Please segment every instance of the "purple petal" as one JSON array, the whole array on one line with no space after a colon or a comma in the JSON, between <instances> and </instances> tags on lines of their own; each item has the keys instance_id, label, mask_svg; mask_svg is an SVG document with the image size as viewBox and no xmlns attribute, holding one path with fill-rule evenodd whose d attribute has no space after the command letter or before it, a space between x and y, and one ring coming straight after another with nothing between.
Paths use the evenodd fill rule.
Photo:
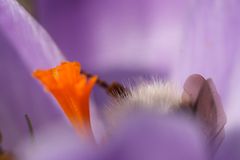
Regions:
<instances>
[{"instance_id":1,"label":"purple petal","mask_svg":"<svg viewBox=\"0 0 240 160\"><path fill-rule=\"evenodd\" d=\"M214 149L218 148L218 146L222 140L224 136L224 127L226 123L226 116L222 105L221 100L212 80L211 79L205 80L202 76L198 75L191 75L186 81L184 85L184 93L188 95L190 98L191 103L190 104L194 111L196 115L196 118L200 120L203 124L203 131L209 139L212 144Z\"/></svg>"},{"instance_id":2,"label":"purple petal","mask_svg":"<svg viewBox=\"0 0 240 160\"><path fill-rule=\"evenodd\" d=\"M42 159L46 160L50 159L73 160L77 159L100 160L157 160L161 159L176 160L182 159L187 160L206 160L207 156L206 148L204 148L204 142L199 131L196 127L196 123L192 123L181 117L161 117L154 115L147 115L143 114L139 116L134 114L131 118L129 118L123 126L113 131L111 137L107 137L106 142L98 145L101 146L94 147L89 144L91 143L85 143L76 137L76 135L67 128L63 127L59 128L53 127L48 131L43 134L39 134L37 143L21 147L25 150L19 152L21 159L28 160L38 160Z\"/></svg>"},{"instance_id":3,"label":"purple petal","mask_svg":"<svg viewBox=\"0 0 240 160\"><path fill-rule=\"evenodd\" d=\"M223 141L224 141L225 137L225 130L223 127L215 136L212 140L211 143L212 150L213 154L217 154L216 153L221 146Z\"/></svg>"},{"instance_id":4,"label":"purple petal","mask_svg":"<svg viewBox=\"0 0 240 160\"><path fill-rule=\"evenodd\" d=\"M112 66L116 67L140 68L158 71L165 70L170 71L169 75L177 81L183 82L188 75L195 73L200 73L207 77L212 77L221 95L227 95L229 80L225 77L232 76L231 70L235 67L237 53L239 53L239 25L240 20L238 7L240 3L236 0L210 1L206 0L202 1L198 0L194 1L185 0L180 2L175 0L152 0L146 1L126 0L114 2L108 0L94 1L88 2L80 0L72 1L60 0L38 0L39 20L46 28L65 52L72 59L79 59L88 68L98 68L88 65L94 61L98 62L98 66L107 70Z\"/></svg>"},{"instance_id":5,"label":"purple petal","mask_svg":"<svg viewBox=\"0 0 240 160\"><path fill-rule=\"evenodd\" d=\"M239 82L240 78L239 74L240 54L240 48L239 44L240 40L240 16L239 6L240 4L238 0L208 1L209 0L199 1L197 0L192 4L190 17L188 17L189 21L186 30L186 34L183 43L183 49L178 59L175 64L174 71L172 74L175 80L182 83L188 75L195 73L201 74L205 77L211 77L215 83L221 97L228 116L228 127L239 123L239 112L240 114L239 105L239 92L240 86Z\"/></svg>"},{"instance_id":6,"label":"purple petal","mask_svg":"<svg viewBox=\"0 0 240 160\"><path fill-rule=\"evenodd\" d=\"M112 71L113 69L132 70L151 70L161 72L169 69L174 59L174 55L180 52L181 43L183 32L183 27L186 20L186 9L190 6L189 0L185 0L180 2L176 0L150 0L146 1L142 0L123 0L115 2L109 0L91 1L85 1L79 0L73 1L59 0L38 0L39 20L54 38L59 45L70 59L76 59L80 61L86 69L93 70Z\"/></svg>"},{"instance_id":7,"label":"purple petal","mask_svg":"<svg viewBox=\"0 0 240 160\"><path fill-rule=\"evenodd\" d=\"M15 0L0 0L0 29L6 36L17 50L19 55L31 71L32 70L44 67L48 67L57 65L61 61L65 59L61 54L60 50L57 47L53 41L42 27L25 11L23 7L18 4Z\"/></svg>"},{"instance_id":8,"label":"purple petal","mask_svg":"<svg viewBox=\"0 0 240 160\"><path fill-rule=\"evenodd\" d=\"M238 56L236 58L236 62L234 70L232 71L233 75L231 76L229 85L230 87L230 91L228 95L227 94L228 101L226 102L226 106L230 107L225 110L227 110L228 124L228 128L237 127L235 126L239 127L240 125L240 117L239 119L240 111L239 97L240 85L240 76L239 72L240 64L240 54L238 54Z\"/></svg>"},{"instance_id":9,"label":"purple petal","mask_svg":"<svg viewBox=\"0 0 240 160\"><path fill-rule=\"evenodd\" d=\"M92 151L93 147L91 146L92 144L83 139L77 134L73 128L66 127L66 126L67 125L59 123L61 124L53 124L49 126L40 132L36 135L34 143L31 142L33 141L24 142L20 147L18 150L18 159L23 160L70 160L89 159L89 157L92 157L94 152Z\"/></svg>"},{"instance_id":10,"label":"purple petal","mask_svg":"<svg viewBox=\"0 0 240 160\"><path fill-rule=\"evenodd\" d=\"M204 0L205 1L198 0L193 2L190 11L188 18L188 23L186 26L186 33L183 40L183 49L176 61L173 74L174 79L182 83L188 75L196 73L203 75L205 77L211 77L215 83L225 107L232 107L228 103L229 99L228 95L232 94L233 90L229 84L232 83L232 78L238 74L237 69L239 62L239 52L240 30L239 1L235 0L212 1ZM239 86L236 80L233 85Z\"/></svg>"},{"instance_id":11,"label":"purple petal","mask_svg":"<svg viewBox=\"0 0 240 160\"><path fill-rule=\"evenodd\" d=\"M115 2L107 0L93 1L89 2L81 0L74 0L70 1L64 0L38 0L38 7L39 21L43 24L70 59L79 60L87 70L94 71L103 75L116 73L112 77L116 79L118 78L117 74L122 75L127 77L129 72L142 70L153 73L163 73L179 84L183 84L187 76L194 73L198 73L213 79L220 94L225 107L232 108L230 111L231 119L236 122L239 111L238 92L240 87L238 74L239 66L239 51L240 31L239 0L233 0L212 1L206 0L185 1L165 0L124 0ZM114 72L121 69L124 73Z\"/></svg>"},{"instance_id":12,"label":"purple petal","mask_svg":"<svg viewBox=\"0 0 240 160\"><path fill-rule=\"evenodd\" d=\"M106 150L101 159L110 160L157 160L161 159L176 160L182 159L187 160L204 160L207 155L204 148L203 140L199 131L195 128L193 124L186 121L185 119L173 117L168 118L166 117L156 117L153 115L149 115L136 118L128 119L126 126L119 131L115 134L113 134L112 140Z\"/></svg>"},{"instance_id":13,"label":"purple petal","mask_svg":"<svg viewBox=\"0 0 240 160\"><path fill-rule=\"evenodd\" d=\"M198 96L203 84L205 81L205 79L200 75L194 74L196 75L192 75L188 77L184 84L184 91L183 96L187 96L182 98L184 99L185 97L186 101L190 101L191 105L195 104Z\"/></svg>"},{"instance_id":14,"label":"purple petal","mask_svg":"<svg viewBox=\"0 0 240 160\"><path fill-rule=\"evenodd\" d=\"M174 79L178 83L182 84L187 76L194 73L199 73L214 80L225 107L229 108L228 112L229 126L233 123L239 122L239 96L240 85L239 66L240 62L239 51L240 31L239 0L233 0L211 1L207 0L185 1L180 4L176 1L154 1L156 0L143 1L125 0L116 2L106 0L89 2L78 0L71 1L63 0L38 0L39 21L44 25L60 46L71 59L77 59L81 61L86 69L93 70L103 70L97 73L106 72L112 74L111 69L113 70L125 67L124 71L139 69L140 70L154 70L154 73L163 72ZM171 45L165 48L162 46L165 42ZM164 41L158 41L158 37L164 37ZM181 33L176 35L171 37L171 33ZM161 33L166 33L166 38ZM172 32L168 32L168 27Z\"/></svg>"},{"instance_id":15,"label":"purple petal","mask_svg":"<svg viewBox=\"0 0 240 160\"><path fill-rule=\"evenodd\" d=\"M123 0L115 2L110 0L90 1L77 0L73 1L61 0L37 0L39 22L46 28L69 59L78 60L82 65L84 69L97 74L105 80L111 81L116 80L125 82L133 77L151 76L156 75L163 79L168 77L175 54L179 53L183 32L182 28L186 20L185 15L189 0L180 1L176 0L150 0L146 1L142 0ZM103 92L99 91L95 97L100 105L106 102L103 97Z\"/></svg>"},{"instance_id":16,"label":"purple petal","mask_svg":"<svg viewBox=\"0 0 240 160\"><path fill-rule=\"evenodd\" d=\"M0 95L0 129L3 134L3 139L4 149L11 149L15 147L23 137L30 136L24 115L28 114L32 121L33 128L36 129L58 119L62 119L63 117L61 112L44 93L42 89L31 76L31 71L39 67L48 67L54 65L63 59L61 54L55 44L40 25L14 0L0 0L0 46L1 50L0 59L1 76L0 85L1 90Z\"/></svg>"},{"instance_id":17,"label":"purple petal","mask_svg":"<svg viewBox=\"0 0 240 160\"><path fill-rule=\"evenodd\" d=\"M224 160L228 159L235 160L239 160L240 156L239 147L240 149L240 130L239 125L237 128L230 130L227 132L225 140L224 140L222 145L217 153L216 157L215 155L215 160Z\"/></svg>"}]
</instances>

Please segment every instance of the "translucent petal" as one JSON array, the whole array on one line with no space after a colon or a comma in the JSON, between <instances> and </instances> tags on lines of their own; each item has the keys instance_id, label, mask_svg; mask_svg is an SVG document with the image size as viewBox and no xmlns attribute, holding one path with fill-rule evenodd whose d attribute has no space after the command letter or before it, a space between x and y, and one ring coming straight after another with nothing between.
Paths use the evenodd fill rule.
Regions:
<instances>
[{"instance_id":1,"label":"translucent petal","mask_svg":"<svg viewBox=\"0 0 240 160\"><path fill-rule=\"evenodd\" d=\"M32 70L39 68L54 66L64 59L61 52L51 38L43 28L32 18L30 14L27 13L23 7L18 4L15 0L0 0L0 29L6 36L11 42L18 52L17 52L22 59L31 71Z\"/></svg>"}]
</instances>

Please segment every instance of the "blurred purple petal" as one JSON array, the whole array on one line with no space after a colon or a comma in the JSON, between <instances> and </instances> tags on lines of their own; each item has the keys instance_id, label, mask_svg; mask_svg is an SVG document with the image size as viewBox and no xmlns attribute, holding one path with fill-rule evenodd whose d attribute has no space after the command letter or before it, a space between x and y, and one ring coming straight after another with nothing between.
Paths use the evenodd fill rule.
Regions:
<instances>
[{"instance_id":1,"label":"blurred purple petal","mask_svg":"<svg viewBox=\"0 0 240 160\"><path fill-rule=\"evenodd\" d=\"M202 98L200 94L199 97L199 104L197 105L201 106L201 102L203 106L204 104L209 107L209 109L208 111L204 110L202 114L208 115L209 115L210 117L211 111L215 110L215 111L211 113L214 113L215 115L215 119L213 116L211 122L212 121L215 120L214 125L216 127L213 127L217 133L221 131L224 127L226 123L226 117L220 97L212 80L213 79L207 79L206 84L204 87L203 85ZM201 111L200 107L199 108ZM211 115L212 116L214 115Z\"/></svg>"},{"instance_id":2,"label":"blurred purple petal","mask_svg":"<svg viewBox=\"0 0 240 160\"><path fill-rule=\"evenodd\" d=\"M131 118L127 120L124 127L113 134L112 140L106 149L105 153L101 159L108 160L157 160L161 159L165 160L177 160L181 159L188 160L203 160L207 157L207 153L204 147L204 142L198 129L195 128L194 123L191 123L186 120L181 118L171 117L155 117L155 115L141 116L140 118L133 115L134 118Z\"/></svg>"},{"instance_id":3,"label":"blurred purple petal","mask_svg":"<svg viewBox=\"0 0 240 160\"><path fill-rule=\"evenodd\" d=\"M140 1L132 0L126 0L115 2L107 0L89 2L81 0L74 0L70 1L64 0L38 0L39 20L46 28L69 57L84 61L78 57L85 58L85 63L88 67L89 57L98 61L102 61L101 65L126 66L128 64L129 68L138 67L153 69L158 70L164 66L169 71L175 71L171 75L177 78L183 82L188 75L194 73L200 73L207 77L212 77L216 83L222 94L225 87L224 83L226 80L224 76L229 75L233 66L232 62L238 51L239 36L234 36L239 34L239 12L238 7L240 3L236 0L210 1L206 0L202 1L197 0L193 1L159 0ZM67 27L69 32L64 32ZM138 61L135 61L137 57Z\"/></svg>"},{"instance_id":4,"label":"blurred purple petal","mask_svg":"<svg viewBox=\"0 0 240 160\"><path fill-rule=\"evenodd\" d=\"M227 110L226 111L228 119L228 126L227 124L228 129L230 129L234 127L240 127L240 117L239 119L240 111L240 103L239 99L240 83L240 76L239 72L240 64L240 54L238 54L235 60L235 64L234 68L232 72L233 73L230 79L230 84L229 82L230 90L230 91L228 95L226 96L228 100L227 101L226 106L230 107L225 109Z\"/></svg>"},{"instance_id":5,"label":"blurred purple petal","mask_svg":"<svg viewBox=\"0 0 240 160\"><path fill-rule=\"evenodd\" d=\"M29 133L24 115L28 114L31 119L33 124L33 128L36 129L43 125L45 125L52 121L62 118L62 114L58 107L56 107L43 90L35 81L32 77L28 69L22 61L17 55L18 53L8 40L4 36L0 31L0 46L1 50L0 59L0 68L2 69L0 85L1 90L0 93L0 129L3 134L3 140L4 148L7 149L15 147L22 138L26 136L30 136Z\"/></svg>"},{"instance_id":6,"label":"blurred purple petal","mask_svg":"<svg viewBox=\"0 0 240 160\"><path fill-rule=\"evenodd\" d=\"M17 50L19 55L31 71L38 68L48 67L57 65L61 61L65 58L61 55L61 51L57 47L53 41L46 32L30 15L30 14L25 11L23 7L18 4L15 0L0 0L0 29L6 36Z\"/></svg>"},{"instance_id":7,"label":"blurred purple petal","mask_svg":"<svg viewBox=\"0 0 240 160\"><path fill-rule=\"evenodd\" d=\"M194 73L199 73L205 77L209 77L213 79L218 89L223 102L224 106L231 109L231 116L237 111L240 112L238 108L239 104L236 98L239 88L238 68L239 60L240 23L239 8L240 5L238 0L224 0L220 1L198 0L193 1L185 0L180 2L175 0L151 0L147 1L141 0L124 0L115 2L108 0L95 1L73 0L37 0L39 20L50 33L69 58L79 60L86 69L105 75L108 73L113 78L117 79L117 71L114 77L111 70L117 70L121 69L124 73L120 73L123 77L127 77L129 73L137 72L143 69L146 73L150 71L155 74L159 73L163 73L181 85L187 76ZM236 121L237 114L232 119Z\"/></svg>"},{"instance_id":8,"label":"blurred purple petal","mask_svg":"<svg viewBox=\"0 0 240 160\"><path fill-rule=\"evenodd\" d=\"M91 143L87 142L83 139L80 138L73 128L66 127L66 125L64 124L58 123L56 124L52 124L45 128L39 131L33 144L32 141L26 142L23 143L18 150L18 158L21 160L75 160L84 159L82 160L89 159L90 156L91 157L94 152L92 150L93 148Z\"/></svg>"},{"instance_id":9,"label":"blurred purple petal","mask_svg":"<svg viewBox=\"0 0 240 160\"><path fill-rule=\"evenodd\" d=\"M204 126L204 131L209 138L212 139L217 136L215 135L223 129L226 122L226 118L221 101L213 83L211 79L209 79L204 82L198 97L198 100L195 105L196 105L196 116L203 122Z\"/></svg>"},{"instance_id":10,"label":"blurred purple petal","mask_svg":"<svg viewBox=\"0 0 240 160\"><path fill-rule=\"evenodd\" d=\"M38 17L40 22L47 30L63 51L66 56L72 60L78 60L82 65L84 69L90 72L98 74L102 79L110 81L115 80L126 82L133 77L151 76L156 75L162 79L169 77L174 61L175 54L178 54L181 48L181 43L183 32L183 28L186 21L185 16L189 4L189 0L180 1L176 0L147 0L123 0L119 1L103 0L83 1L85 0L37 0L38 8ZM97 91L96 99L100 107L105 102L101 91Z\"/></svg>"},{"instance_id":11,"label":"blurred purple petal","mask_svg":"<svg viewBox=\"0 0 240 160\"><path fill-rule=\"evenodd\" d=\"M227 160L225 159L234 160L239 160L240 154L239 150L240 148L240 128L238 127L232 130L228 130L228 132L226 134L226 138L224 140L222 145L217 153L216 157L215 155L215 160Z\"/></svg>"},{"instance_id":12,"label":"blurred purple petal","mask_svg":"<svg viewBox=\"0 0 240 160\"><path fill-rule=\"evenodd\" d=\"M218 151L221 146L223 141L224 141L225 137L225 128L222 128L215 136L210 143L212 148L211 147L212 151L212 154L215 155L217 151Z\"/></svg>"},{"instance_id":13,"label":"blurred purple petal","mask_svg":"<svg viewBox=\"0 0 240 160\"><path fill-rule=\"evenodd\" d=\"M210 79L205 80L202 76L198 75L191 75L186 81L184 85L184 93L188 95L190 98L190 104L193 110L196 115L196 118L200 120L203 124L203 131L206 135L210 141L211 145L213 145L213 149L216 150L224 137L224 127L226 123L226 116L218 93L212 80Z\"/></svg>"},{"instance_id":14,"label":"blurred purple petal","mask_svg":"<svg viewBox=\"0 0 240 160\"><path fill-rule=\"evenodd\" d=\"M182 83L188 75L195 73L201 74L205 77L209 77L213 79L218 89L225 107L233 107L228 105L229 98L228 95L233 93L238 94L230 86L233 77L238 75L237 69L239 61L240 46L239 48L240 36L240 13L239 8L240 4L238 0L225 0L219 1L215 0L211 1L205 0L197 0L192 3L190 10L190 14L186 17L188 19L188 23L186 26L186 30L182 46L183 49L176 61L173 75L174 79ZM234 85L239 87L239 84L235 81Z\"/></svg>"},{"instance_id":15,"label":"blurred purple petal","mask_svg":"<svg viewBox=\"0 0 240 160\"><path fill-rule=\"evenodd\" d=\"M196 73L203 75L205 77L210 77L215 83L227 113L228 117L228 121L227 126L239 125L239 117L240 111L239 94L240 86L239 82L240 78L239 74L240 54L240 29L240 9L239 11L240 2L237 0L207 1L209 0L199 1L198 0L193 2L188 19L189 20L185 37L183 41L183 49L176 61L173 74L174 80L179 82L180 84L184 82L185 77L191 74Z\"/></svg>"},{"instance_id":16,"label":"blurred purple petal","mask_svg":"<svg viewBox=\"0 0 240 160\"><path fill-rule=\"evenodd\" d=\"M144 114L134 115L126 120L127 123L122 124L122 127L112 130L112 134L111 137L107 137L105 143L97 144L100 146L92 146L91 143L85 143L82 139L78 139L71 129L64 127L57 128L53 127L48 131L43 134L39 134L38 138L39 142L23 147L25 151L20 150L20 155L23 160L42 160L40 159L48 160L52 159L67 160L83 159L94 160L160 160L158 159L177 160L181 159L188 160L206 160L207 156L207 151L204 144L204 140L198 129L196 128L196 124L188 121L182 117L161 117L154 115L148 115Z\"/></svg>"},{"instance_id":17,"label":"blurred purple petal","mask_svg":"<svg viewBox=\"0 0 240 160\"><path fill-rule=\"evenodd\" d=\"M39 21L43 24L59 45L69 59L79 60L83 64L84 68L92 70L110 71L115 69L130 70L150 70L158 72L169 70L176 54L180 52L184 25L186 21L186 11L189 6L189 0L180 1L174 0L147 0L123 0L119 1L103 0L83 1L85 0L38 0Z\"/></svg>"},{"instance_id":18,"label":"blurred purple petal","mask_svg":"<svg viewBox=\"0 0 240 160\"><path fill-rule=\"evenodd\" d=\"M14 148L23 137L30 136L29 133L24 115L28 114L32 121L34 130L52 121L63 118L62 114L59 109L55 106L33 79L31 76L31 71L39 67L48 67L56 64L61 60L63 60L61 53L58 49L55 44L40 25L14 0L0 0L0 46L1 52L0 56L1 80L0 86L1 90L0 95L0 129L3 134L3 139L4 149Z\"/></svg>"},{"instance_id":19,"label":"blurred purple petal","mask_svg":"<svg viewBox=\"0 0 240 160\"><path fill-rule=\"evenodd\" d=\"M183 97L184 100L184 98L187 100L185 101L190 101L191 105L195 104L197 100L198 96L203 84L205 81L205 79L200 75L194 74L196 75L193 75L189 76L185 82L184 83L184 87L183 87L184 89L183 96L187 96L185 97Z\"/></svg>"}]
</instances>

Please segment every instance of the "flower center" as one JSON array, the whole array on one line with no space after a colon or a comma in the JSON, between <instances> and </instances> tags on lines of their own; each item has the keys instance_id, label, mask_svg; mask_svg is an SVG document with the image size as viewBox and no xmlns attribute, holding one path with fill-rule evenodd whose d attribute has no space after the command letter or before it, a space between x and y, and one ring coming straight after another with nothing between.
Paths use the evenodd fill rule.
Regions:
<instances>
[{"instance_id":1,"label":"flower center","mask_svg":"<svg viewBox=\"0 0 240 160\"><path fill-rule=\"evenodd\" d=\"M58 66L54 68L47 70L36 70L32 75L41 82L45 86L46 90L50 92L53 95L60 105L62 109L74 127L78 129L82 133L87 134L91 133L89 106L90 94L93 87L97 80L97 76L94 76L87 79L86 75L80 73L80 64L77 62L63 62Z\"/></svg>"}]
</instances>

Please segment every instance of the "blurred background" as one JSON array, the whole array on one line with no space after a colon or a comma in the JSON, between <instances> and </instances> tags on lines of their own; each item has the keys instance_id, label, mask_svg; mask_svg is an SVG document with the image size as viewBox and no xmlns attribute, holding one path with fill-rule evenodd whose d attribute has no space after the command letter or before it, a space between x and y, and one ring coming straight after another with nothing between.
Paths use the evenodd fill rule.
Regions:
<instances>
[{"instance_id":1,"label":"blurred background","mask_svg":"<svg viewBox=\"0 0 240 160\"><path fill-rule=\"evenodd\" d=\"M181 86L186 78L191 74L195 73L202 74L204 77L213 79L219 92L228 115L229 126L239 124L238 117L240 113L238 95L240 88L239 82L240 78L239 70L240 68L240 0L121 0L117 1L109 0L18 0L35 19L47 30L68 60L81 62L83 70L99 75L101 78L110 82L114 80L126 83L132 78L141 77L155 76L165 80L171 80ZM49 106L53 105L48 98L44 97L45 93L36 84L32 79L23 63L19 58L14 57L16 51L12 48L9 42L2 41L0 47L6 51L0 68L8 68L5 76L3 77L1 86L7 86L11 81L11 87L2 90L1 95L1 104L9 109L1 112L2 122L0 121L1 126L7 125L2 121L8 118L6 115L16 114L19 112L14 109L15 104L22 106L21 111L31 113L36 126L60 118L61 114L53 111ZM7 128L16 121L24 121L17 115L14 119L10 119ZM95 97L96 101L100 103L102 98L99 99L101 91L97 91ZM16 129L9 129L10 135L6 136L17 136ZM17 97L13 100L5 97ZM29 112L29 106L35 108ZM35 96L29 100L29 98L34 94ZM44 112L48 107L48 113ZM46 118L41 118L43 114Z\"/></svg>"},{"instance_id":2,"label":"blurred background","mask_svg":"<svg viewBox=\"0 0 240 160\"><path fill-rule=\"evenodd\" d=\"M234 84L235 79L239 77L235 69L239 68L239 57L240 21L238 8L240 4L239 0L180 0L125 0L119 1L103 0L99 1L93 0L88 1L84 0L18 0L37 20L46 29L69 60L79 61L85 70L99 75L109 80L125 80L133 77L147 75L157 75L164 79L171 79L178 82L181 86L187 76L193 73L197 73L201 74L207 78L212 78L216 84L221 96L227 99L230 94L230 86Z\"/></svg>"}]
</instances>

